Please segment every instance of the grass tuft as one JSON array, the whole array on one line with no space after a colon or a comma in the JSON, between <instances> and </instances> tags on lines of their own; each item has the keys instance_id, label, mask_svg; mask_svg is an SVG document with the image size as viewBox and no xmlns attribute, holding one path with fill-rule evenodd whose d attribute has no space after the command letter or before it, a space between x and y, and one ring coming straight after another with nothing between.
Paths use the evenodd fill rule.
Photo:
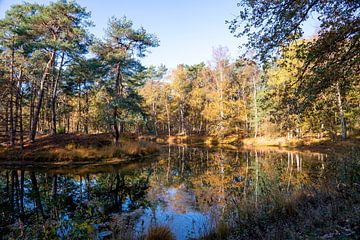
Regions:
<instances>
[{"instance_id":1,"label":"grass tuft","mask_svg":"<svg viewBox=\"0 0 360 240\"><path fill-rule=\"evenodd\" d=\"M173 234L168 226L153 226L148 230L147 234L141 239L148 240L175 240L175 238Z\"/></svg>"}]
</instances>

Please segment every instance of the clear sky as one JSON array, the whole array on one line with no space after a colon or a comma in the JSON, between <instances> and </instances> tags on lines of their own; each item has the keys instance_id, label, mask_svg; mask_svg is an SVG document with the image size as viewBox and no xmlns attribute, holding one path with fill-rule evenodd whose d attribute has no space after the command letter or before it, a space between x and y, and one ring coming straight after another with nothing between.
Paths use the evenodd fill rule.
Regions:
<instances>
[{"instance_id":1,"label":"clear sky","mask_svg":"<svg viewBox=\"0 0 360 240\"><path fill-rule=\"evenodd\" d=\"M113 16L122 17L124 15L133 20L135 26L142 26L151 33L155 33L160 40L160 46L151 50L151 53L142 61L146 65L157 65L164 64L169 68L173 68L178 64L182 63L187 64L194 64L202 61L206 62L212 58L212 48L220 45L228 47L232 58L235 58L241 54L238 47L241 43L240 40L232 36L227 27L224 20L231 20L236 16L239 11L236 0L183 0L179 1L163 0L77 0L78 3L92 13L92 19L95 25L90 31L98 37L103 36L109 17ZM0 0L0 17L2 18L5 12L11 5L23 2L16 0ZM50 1L40 0L28 0L27 2L47 3Z\"/></svg>"}]
</instances>

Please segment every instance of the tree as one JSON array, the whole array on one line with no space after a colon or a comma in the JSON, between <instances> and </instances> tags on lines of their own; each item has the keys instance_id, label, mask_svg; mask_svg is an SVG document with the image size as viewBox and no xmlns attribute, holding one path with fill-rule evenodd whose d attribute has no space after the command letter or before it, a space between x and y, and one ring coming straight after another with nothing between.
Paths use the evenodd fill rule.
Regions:
<instances>
[{"instance_id":1,"label":"tree","mask_svg":"<svg viewBox=\"0 0 360 240\"><path fill-rule=\"evenodd\" d=\"M162 85L160 82L167 70L165 66L162 65L157 68L153 66L151 66L147 69L146 74L148 79L145 84L140 90L139 93L144 99L145 106L150 113L150 120L152 124L152 130L154 130L155 135L158 135L158 121L159 115L163 109L160 101L162 90L161 92ZM168 105L165 105L165 109L166 107Z\"/></svg>"},{"instance_id":2,"label":"tree","mask_svg":"<svg viewBox=\"0 0 360 240\"><path fill-rule=\"evenodd\" d=\"M171 82L171 87L174 92L173 94L174 100L174 102L177 107L176 112L178 113L178 117L179 123L178 133L183 135L187 135L186 126L185 128L186 122L186 118L188 114L188 102L187 102L191 88L191 83L188 78L187 71L184 65L178 65L176 69L172 71L171 77L172 83Z\"/></svg>"},{"instance_id":3,"label":"tree","mask_svg":"<svg viewBox=\"0 0 360 240\"><path fill-rule=\"evenodd\" d=\"M158 41L155 35L147 33L145 29L141 27L137 30L133 29L133 22L125 17L118 19L114 17L109 20L108 28L106 31L106 38L104 42L99 42L94 48L95 52L108 68L108 78L113 80L113 90L111 93L112 97L113 113L112 125L114 134L114 142L117 143L120 137L120 132L122 131L124 122L118 117L122 114L121 112L120 103L124 101L127 96L135 96L128 93L134 93L131 88L132 87L138 85L143 79L129 79L130 76L142 71L144 69L136 58L136 57L140 58L145 56L148 48L158 46Z\"/></svg>"},{"instance_id":4,"label":"tree","mask_svg":"<svg viewBox=\"0 0 360 240\"><path fill-rule=\"evenodd\" d=\"M360 64L360 46L359 41L360 33L359 29L360 17L358 13L360 6L360 1L347 1L333 0L321 1L317 0L297 1L286 1L279 3L279 1L260 1L242 0L238 4L241 8L240 15L230 22L229 29L239 37L246 36L249 40L246 46L258 51L257 57L264 62L276 56L280 49L289 46L304 35L302 27L312 14L317 15L320 23L320 32L310 41L299 42L296 55L305 62L298 68L297 77L300 82L297 93L303 106L300 110L304 111L311 106L324 90L335 87L342 132L342 139L346 139L346 128L343 107L344 95L351 86L359 80Z\"/></svg>"},{"instance_id":5,"label":"tree","mask_svg":"<svg viewBox=\"0 0 360 240\"><path fill-rule=\"evenodd\" d=\"M43 99L45 87L44 85L50 70L57 62L57 53L60 52L60 57L59 68L56 77L52 79L51 83L52 87L51 105L52 111L52 133L56 134L56 119L55 102L58 84L61 76L65 55L70 56L76 49L83 49L82 45L86 36L86 32L85 27L89 24L85 21L90 15L81 7L73 2L69 3L65 2L56 2L46 6L40 7L39 13L34 16L31 22L32 26L32 31L37 35L37 45L38 49L44 51L48 56L48 60L40 82L39 97L32 125L30 136L31 141L34 141L36 133L38 121Z\"/></svg>"},{"instance_id":6,"label":"tree","mask_svg":"<svg viewBox=\"0 0 360 240\"><path fill-rule=\"evenodd\" d=\"M74 108L77 108L77 116L76 131L79 132L82 127L84 133L88 134L91 122L90 117L90 107L91 105L90 100L93 94L94 95L95 86L96 81L102 78L104 74L104 70L100 62L95 58L85 59L84 57L80 57L75 59L65 72L65 76L64 77L65 81L62 87L64 92L70 97L76 97L77 99Z\"/></svg>"},{"instance_id":7,"label":"tree","mask_svg":"<svg viewBox=\"0 0 360 240\"><path fill-rule=\"evenodd\" d=\"M18 121L19 118L20 122L20 130L21 146L23 142L22 119L22 85L25 61L24 58L28 53L31 48L31 44L33 37L29 32L31 18L36 14L38 7L36 4L25 4L23 5L15 5L8 11L7 11L4 19L0 21L1 46L5 58L5 62L9 62L7 70L5 66L4 70L9 76L7 83L8 99L9 106L6 106L6 132L10 131L10 145L14 147L16 140L16 136Z\"/></svg>"}]
</instances>

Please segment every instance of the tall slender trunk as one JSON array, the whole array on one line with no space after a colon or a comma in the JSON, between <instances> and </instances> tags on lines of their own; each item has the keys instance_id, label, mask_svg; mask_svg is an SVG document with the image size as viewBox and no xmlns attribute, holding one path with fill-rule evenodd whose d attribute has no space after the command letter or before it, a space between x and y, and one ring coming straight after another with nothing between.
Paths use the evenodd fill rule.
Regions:
<instances>
[{"instance_id":1,"label":"tall slender trunk","mask_svg":"<svg viewBox=\"0 0 360 240\"><path fill-rule=\"evenodd\" d=\"M14 46L12 46L11 53L10 73L10 116L10 120L9 118L10 124L10 129L9 127L10 133L10 144L11 146L15 146L16 136L16 131L14 123L14 100L13 102L15 84L14 83L14 59L15 57Z\"/></svg>"},{"instance_id":2,"label":"tall slender trunk","mask_svg":"<svg viewBox=\"0 0 360 240\"><path fill-rule=\"evenodd\" d=\"M31 97L29 109L29 125L28 127L30 133L32 130L32 125L34 113L36 97L36 87L37 89L36 81L34 78L32 82Z\"/></svg>"},{"instance_id":3,"label":"tall slender trunk","mask_svg":"<svg viewBox=\"0 0 360 240\"><path fill-rule=\"evenodd\" d=\"M184 112L182 106L180 108L180 113L181 127L181 132L183 135L184 131Z\"/></svg>"},{"instance_id":4,"label":"tall slender trunk","mask_svg":"<svg viewBox=\"0 0 360 240\"><path fill-rule=\"evenodd\" d=\"M60 80L63 66L65 53L63 50L61 57L59 69L56 77L54 82L51 99L51 103L52 119L52 123L51 134L56 134L56 121L57 123L56 114L56 104L57 90L58 84Z\"/></svg>"},{"instance_id":5,"label":"tall slender trunk","mask_svg":"<svg viewBox=\"0 0 360 240\"><path fill-rule=\"evenodd\" d=\"M341 96L340 85L338 80L336 83L336 88L337 102L339 113L340 120L342 133L342 140L345 140L347 138L346 129L346 124L345 122L343 109Z\"/></svg>"},{"instance_id":6,"label":"tall slender trunk","mask_svg":"<svg viewBox=\"0 0 360 240\"><path fill-rule=\"evenodd\" d=\"M23 135L22 116L22 78L23 72L21 68L18 81L16 89L16 97L15 101L16 107L15 105L16 111L16 115L14 121L15 131L17 128L18 124L19 125L20 141L20 145L22 149L23 147ZM15 132L14 138L16 138L16 130Z\"/></svg>"},{"instance_id":7,"label":"tall slender trunk","mask_svg":"<svg viewBox=\"0 0 360 240\"><path fill-rule=\"evenodd\" d=\"M82 114L81 110L82 112L81 96L81 85L79 82L78 87L78 115L76 131L79 132L80 132L80 127L82 115Z\"/></svg>"},{"instance_id":8,"label":"tall slender trunk","mask_svg":"<svg viewBox=\"0 0 360 240\"><path fill-rule=\"evenodd\" d=\"M117 143L118 143L120 136L120 134L118 122L118 108L115 104L113 111L113 119L114 137L114 142ZM117 97L122 94L121 91L121 83L122 79L121 74L121 67L119 62L116 69L115 89L115 97Z\"/></svg>"},{"instance_id":9,"label":"tall slender trunk","mask_svg":"<svg viewBox=\"0 0 360 240\"><path fill-rule=\"evenodd\" d=\"M67 121L67 133L71 132L70 131L70 114L67 114L67 118L66 116L67 119L66 123Z\"/></svg>"},{"instance_id":10,"label":"tall slender trunk","mask_svg":"<svg viewBox=\"0 0 360 240\"><path fill-rule=\"evenodd\" d=\"M50 69L51 65L52 62L55 56L55 52L54 50L51 54L50 59L47 64L46 66L40 82L40 87L39 92L40 90L38 102L36 107L36 111L32 122L32 128L30 134L30 141L33 142L35 141L36 131L37 133L37 127L43 99L44 93L44 84Z\"/></svg>"},{"instance_id":11,"label":"tall slender trunk","mask_svg":"<svg viewBox=\"0 0 360 240\"><path fill-rule=\"evenodd\" d=\"M168 132L168 134L169 138L171 135L171 127L170 118L169 107L167 103L165 104L167 117Z\"/></svg>"},{"instance_id":12,"label":"tall slender trunk","mask_svg":"<svg viewBox=\"0 0 360 240\"><path fill-rule=\"evenodd\" d=\"M86 102L85 110L85 114L86 116L84 118L84 131L87 135L89 131L88 129L89 129L88 125L89 121L89 94L87 90L85 93L85 104Z\"/></svg>"},{"instance_id":13,"label":"tall slender trunk","mask_svg":"<svg viewBox=\"0 0 360 240\"><path fill-rule=\"evenodd\" d=\"M219 91L218 89L220 96L220 126L221 136L225 135L224 134L224 117L225 119L224 110L223 102L224 100L223 94L224 78L223 73L223 69L221 66L220 73L220 82L218 83Z\"/></svg>"},{"instance_id":14,"label":"tall slender trunk","mask_svg":"<svg viewBox=\"0 0 360 240\"><path fill-rule=\"evenodd\" d=\"M24 139L23 122L23 114L22 99L23 95L22 97L22 91L20 88L20 96L19 113L19 123L20 139L20 146L22 150L24 146Z\"/></svg>"},{"instance_id":15,"label":"tall slender trunk","mask_svg":"<svg viewBox=\"0 0 360 240\"><path fill-rule=\"evenodd\" d=\"M258 118L257 101L257 88L256 77L257 79L256 73L254 73L253 80L253 94L254 110L254 138L256 138L258 134Z\"/></svg>"},{"instance_id":16,"label":"tall slender trunk","mask_svg":"<svg viewBox=\"0 0 360 240\"><path fill-rule=\"evenodd\" d=\"M7 102L5 106L5 136L8 136L9 134L9 102Z\"/></svg>"},{"instance_id":17,"label":"tall slender trunk","mask_svg":"<svg viewBox=\"0 0 360 240\"><path fill-rule=\"evenodd\" d=\"M155 102L152 103L152 108L154 121L154 125L155 135L158 136L157 125L157 114L156 109Z\"/></svg>"}]
</instances>

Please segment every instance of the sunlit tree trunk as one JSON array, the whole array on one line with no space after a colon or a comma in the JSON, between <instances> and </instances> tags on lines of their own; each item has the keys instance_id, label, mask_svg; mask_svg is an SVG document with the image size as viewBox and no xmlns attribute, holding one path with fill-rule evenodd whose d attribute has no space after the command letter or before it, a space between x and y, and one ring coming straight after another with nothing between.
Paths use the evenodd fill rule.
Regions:
<instances>
[{"instance_id":1,"label":"sunlit tree trunk","mask_svg":"<svg viewBox=\"0 0 360 240\"><path fill-rule=\"evenodd\" d=\"M84 119L84 131L87 135L89 132L89 104L90 104L89 101L89 94L87 90L85 93L85 104L86 102L85 111L85 115L86 115Z\"/></svg>"},{"instance_id":2,"label":"sunlit tree trunk","mask_svg":"<svg viewBox=\"0 0 360 240\"><path fill-rule=\"evenodd\" d=\"M82 116L82 112L81 95L81 86L79 82L78 87L78 107L77 112L78 110L78 116L76 126L76 132L80 132L80 128Z\"/></svg>"},{"instance_id":3,"label":"sunlit tree trunk","mask_svg":"<svg viewBox=\"0 0 360 240\"><path fill-rule=\"evenodd\" d=\"M182 106L180 109L181 126L181 133L184 133L184 112Z\"/></svg>"},{"instance_id":4,"label":"sunlit tree trunk","mask_svg":"<svg viewBox=\"0 0 360 240\"><path fill-rule=\"evenodd\" d=\"M152 103L152 108L154 121L154 125L155 135L158 136L157 125L157 115L155 102Z\"/></svg>"},{"instance_id":5,"label":"sunlit tree trunk","mask_svg":"<svg viewBox=\"0 0 360 240\"><path fill-rule=\"evenodd\" d=\"M32 122L32 126L30 134L30 139L32 143L33 141L34 143L37 130L38 120L39 122L39 117L42 105L42 103L44 95L44 84L50 69L51 65L52 62L55 56L55 51L51 53L50 58L46 66L40 82L39 97L38 102L36 107L36 111Z\"/></svg>"},{"instance_id":6,"label":"sunlit tree trunk","mask_svg":"<svg viewBox=\"0 0 360 240\"><path fill-rule=\"evenodd\" d=\"M256 74L254 74L253 79L253 95L254 111L254 138L256 138L258 134L258 117L257 100L257 85L256 81L257 79Z\"/></svg>"},{"instance_id":7,"label":"sunlit tree trunk","mask_svg":"<svg viewBox=\"0 0 360 240\"><path fill-rule=\"evenodd\" d=\"M56 134L56 125L57 121L56 110L56 103L57 91L58 85L60 80L63 67L65 53L63 50L61 57L59 68L57 75L54 82L53 87L51 99L51 103L52 121L51 134Z\"/></svg>"},{"instance_id":8,"label":"sunlit tree trunk","mask_svg":"<svg viewBox=\"0 0 360 240\"><path fill-rule=\"evenodd\" d=\"M169 138L171 135L171 129L170 114L169 107L167 103L165 104L166 110L167 120L168 134Z\"/></svg>"},{"instance_id":9,"label":"sunlit tree trunk","mask_svg":"<svg viewBox=\"0 0 360 240\"><path fill-rule=\"evenodd\" d=\"M37 89L36 81L34 78L31 85L32 86L31 95L29 110L29 124L28 128L31 133L32 130L32 124L34 116L35 107L36 95L36 87Z\"/></svg>"},{"instance_id":10,"label":"sunlit tree trunk","mask_svg":"<svg viewBox=\"0 0 360 240\"><path fill-rule=\"evenodd\" d=\"M16 130L14 122L14 99L14 91L15 87L14 80L14 54L15 54L14 50L14 46L13 47L12 45L11 52L10 72L10 103L9 101L10 109L9 129L10 131L10 144L11 146L15 146L16 136ZM14 42L13 41L13 46L14 44Z\"/></svg>"},{"instance_id":11,"label":"sunlit tree trunk","mask_svg":"<svg viewBox=\"0 0 360 240\"><path fill-rule=\"evenodd\" d=\"M342 136L342 140L345 140L347 138L346 129L346 124L345 122L343 109L341 96L340 85L338 80L336 83L336 95L337 102L339 113L340 120L341 126Z\"/></svg>"},{"instance_id":12,"label":"sunlit tree trunk","mask_svg":"<svg viewBox=\"0 0 360 240\"><path fill-rule=\"evenodd\" d=\"M23 121L23 100L22 83L22 74L21 72L20 77L18 90L19 100L19 127L20 141L20 145L21 149L23 149L24 143L24 138Z\"/></svg>"}]
</instances>

